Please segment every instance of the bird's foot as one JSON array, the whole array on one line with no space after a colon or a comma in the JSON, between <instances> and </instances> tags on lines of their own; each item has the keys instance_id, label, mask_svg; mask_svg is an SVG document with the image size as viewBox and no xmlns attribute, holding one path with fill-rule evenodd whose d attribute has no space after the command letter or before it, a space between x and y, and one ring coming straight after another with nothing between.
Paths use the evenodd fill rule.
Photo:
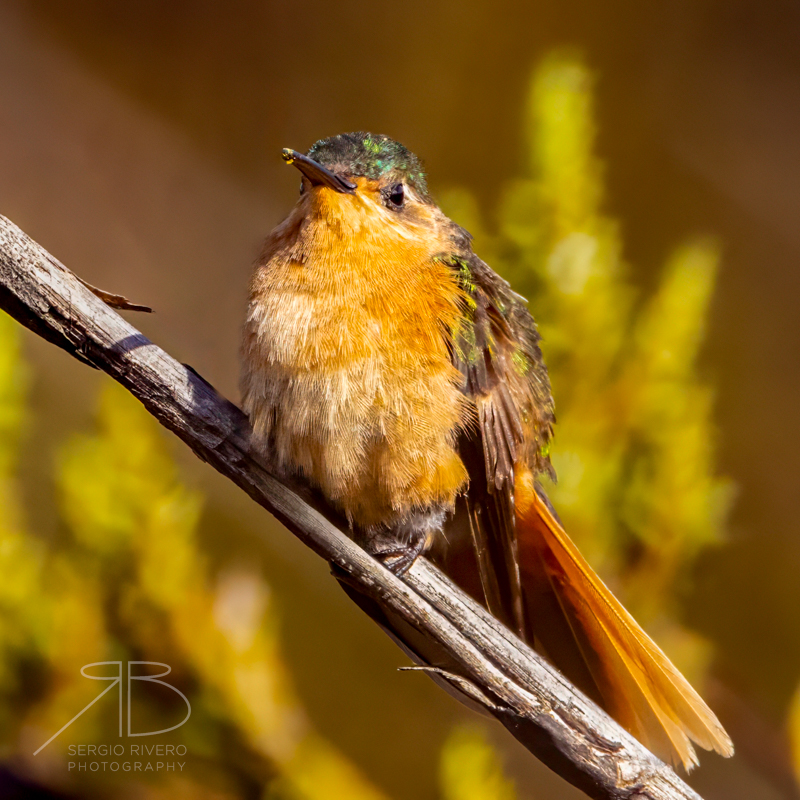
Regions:
<instances>
[{"instance_id":1,"label":"bird's foot","mask_svg":"<svg viewBox=\"0 0 800 800\"><path fill-rule=\"evenodd\" d=\"M362 543L365 549L398 577L404 575L411 567L419 556L425 553L431 545L437 533L442 531L447 509L439 506L434 506L429 508L412 511L395 524L374 527L363 532Z\"/></svg>"},{"instance_id":2,"label":"bird's foot","mask_svg":"<svg viewBox=\"0 0 800 800\"><path fill-rule=\"evenodd\" d=\"M400 577L408 571L419 556L427 550L430 538L425 531L416 531L411 535L407 532L401 537L392 531L378 533L370 537L365 546L366 550L378 560L394 574Z\"/></svg>"}]
</instances>

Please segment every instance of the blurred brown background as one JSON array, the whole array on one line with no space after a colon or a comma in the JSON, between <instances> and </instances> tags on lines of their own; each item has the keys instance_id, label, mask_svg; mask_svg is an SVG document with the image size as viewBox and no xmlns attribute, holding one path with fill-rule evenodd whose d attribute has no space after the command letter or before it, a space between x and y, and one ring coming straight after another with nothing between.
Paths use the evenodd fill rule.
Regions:
<instances>
[{"instance_id":1,"label":"blurred brown background","mask_svg":"<svg viewBox=\"0 0 800 800\"><path fill-rule=\"evenodd\" d=\"M708 798L796 797L781 749L788 705L800 679L800 542L796 515L800 468L800 314L797 309L800 286L800 5L784 0L678 0L668 3L492 0L388 3L140 2L1 0L0 5L0 210L86 280L156 307L155 316L137 320L144 332L236 400L238 336L250 268L263 237L294 202L298 182L277 157L281 146L305 149L322 136L359 128L392 135L423 156L433 189L464 184L491 209L500 185L521 168L522 102L532 67L554 46L577 47L597 76L598 150L607 167L608 212L620 219L636 282L647 288L674 244L695 232L715 234L725 248L703 367L716 386L721 470L739 486L726 546L705 557L684 607L684 621L716 642L720 714L744 718L776 763L760 768L707 756L692 782ZM420 676L396 673L401 654L347 601L320 563L243 496L175 446L175 453L210 497L202 532L208 547L263 560L264 572L279 598L285 650L303 701L316 726L392 797L432 798L440 739L464 711ZM32 525L43 532L57 523L49 502L52 443L69 431L89 427L100 377L32 336L25 341L35 366L34 411L23 463ZM497 736L522 797L577 797L498 731ZM269 527L272 550L253 552L251 532Z\"/></svg>"}]
</instances>

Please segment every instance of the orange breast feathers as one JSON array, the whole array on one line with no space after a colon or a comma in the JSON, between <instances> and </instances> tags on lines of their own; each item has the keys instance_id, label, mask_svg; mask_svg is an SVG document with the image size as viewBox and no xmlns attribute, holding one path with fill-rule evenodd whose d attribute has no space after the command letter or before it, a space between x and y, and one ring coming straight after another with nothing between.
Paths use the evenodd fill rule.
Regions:
<instances>
[{"instance_id":1,"label":"orange breast feathers","mask_svg":"<svg viewBox=\"0 0 800 800\"><path fill-rule=\"evenodd\" d=\"M455 450L456 436L469 419L468 404L459 388L460 377L448 354L447 332L455 326L464 297L451 270L436 258L447 246L430 232L438 230L428 219L423 236L395 223L392 212L369 200L362 191L349 196L325 189L309 193L269 238L252 282L244 340L243 403L258 438L267 441L282 467L303 473L358 525L397 524L410 510L440 504L451 507L467 480L466 469Z\"/></svg>"}]
</instances>

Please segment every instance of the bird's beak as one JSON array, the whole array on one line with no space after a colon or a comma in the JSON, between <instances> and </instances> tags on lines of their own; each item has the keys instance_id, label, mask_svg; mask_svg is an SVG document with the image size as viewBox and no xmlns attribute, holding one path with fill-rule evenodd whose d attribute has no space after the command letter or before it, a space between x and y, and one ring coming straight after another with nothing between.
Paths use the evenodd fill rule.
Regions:
<instances>
[{"instance_id":1,"label":"bird's beak","mask_svg":"<svg viewBox=\"0 0 800 800\"><path fill-rule=\"evenodd\" d=\"M356 184L336 174L319 163L303 154L285 147L282 152L282 157L287 164L297 167L312 184L325 186L338 192L354 194L357 187Z\"/></svg>"}]
</instances>

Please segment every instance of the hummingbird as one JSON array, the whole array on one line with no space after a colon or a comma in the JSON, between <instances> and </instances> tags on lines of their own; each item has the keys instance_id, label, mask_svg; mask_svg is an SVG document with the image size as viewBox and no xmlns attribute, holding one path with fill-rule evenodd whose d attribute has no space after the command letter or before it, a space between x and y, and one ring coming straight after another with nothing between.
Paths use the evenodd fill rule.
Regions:
<instances>
[{"instance_id":1,"label":"hummingbird","mask_svg":"<svg viewBox=\"0 0 800 800\"><path fill-rule=\"evenodd\" d=\"M732 742L711 709L602 582L567 535L539 482L542 475L554 476L549 456L554 423L554 404L537 328L524 300L473 251L470 234L446 216L431 197L421 161L390 137L357 131L320 140L305 154L285 148L282 158L301 172L300 198L267 239L252 278L242 346L241 396L257 444L283 473L303 477L346 517L356 540L400 576L423 554L429 555L452 578L610 713L621 725L663 759L690 769L698 763L693 744L731 756Z\"/></svg>"}]
</instances>

